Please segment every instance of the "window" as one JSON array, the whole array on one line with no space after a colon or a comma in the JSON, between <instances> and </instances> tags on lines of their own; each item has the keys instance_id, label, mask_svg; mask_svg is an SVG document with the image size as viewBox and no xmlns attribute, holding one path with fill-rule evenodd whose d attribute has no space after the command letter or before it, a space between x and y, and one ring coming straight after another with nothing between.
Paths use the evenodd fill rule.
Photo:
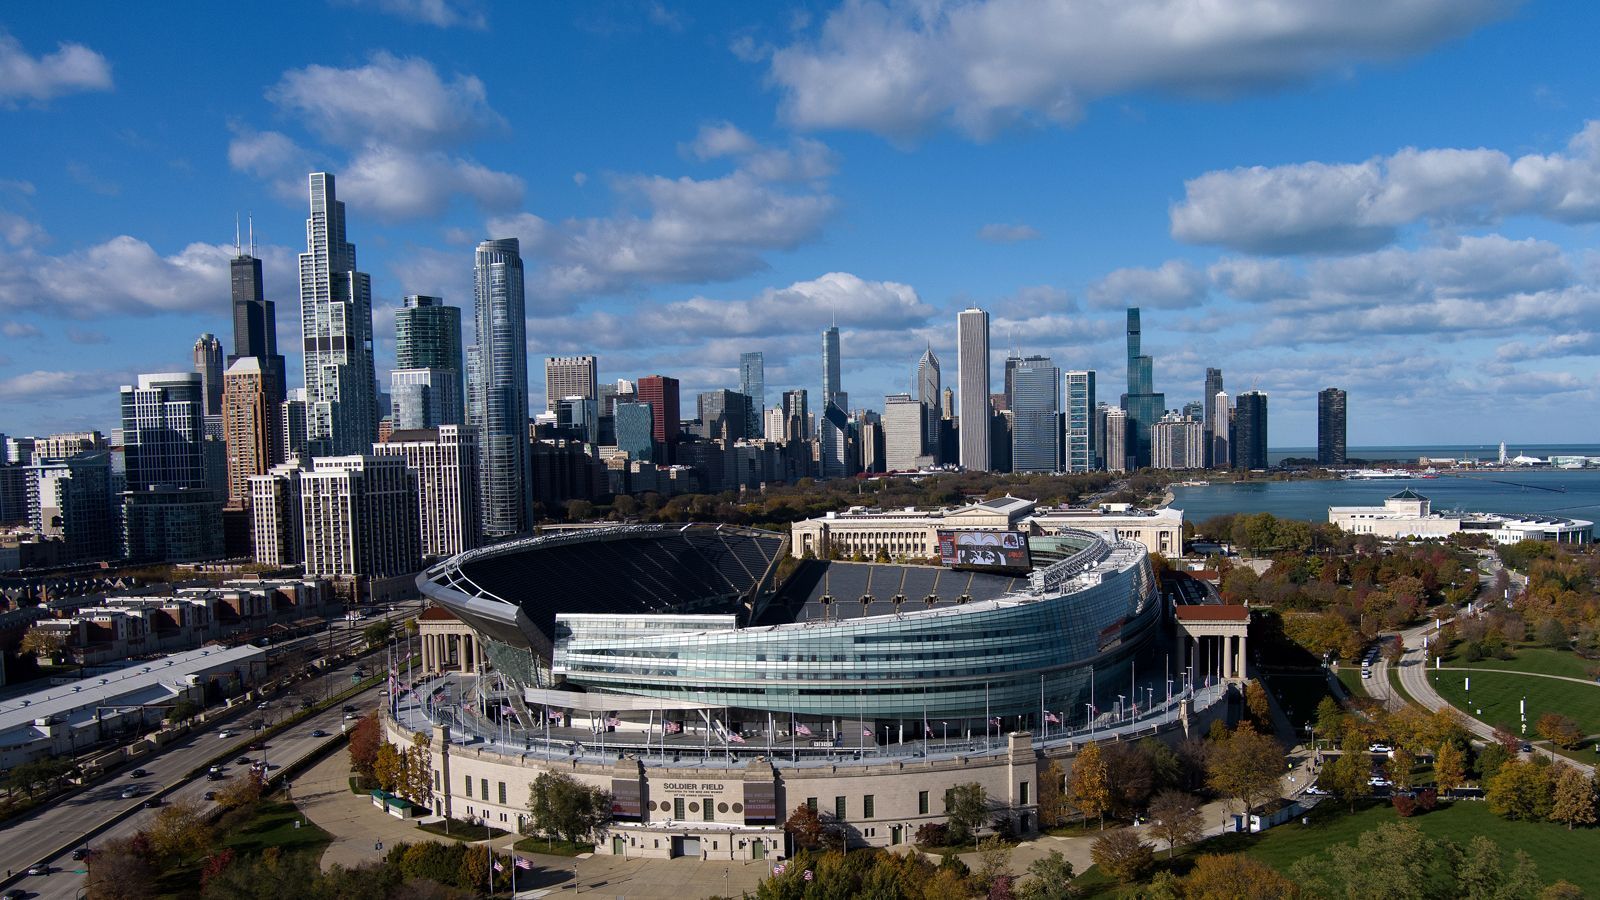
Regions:
<instances>
[{"instance_id":1,"label":"window","mask_svg":"<svg viewBox=\"0 0 1600 900\"><path fill-rule=\"evenodd\" d=\"M503 805L507 804L507 790L506 783L502 781L498 783L498 793L499 803ZM1026 803L1026 783L1024 783L1024 797L1023 802Z\"/></svg>"},{"instance_id":2,"label":"window","mask_svg":"<svg viewBox=\"0 0 1600 900\"><path fill-rule=\"evenodd\" d=\"M473 783L472 776L469 774L464 776L465 793L465 797L469 799L473 797Z\"/></svg>"},{"instance_id":3,"label":"window","mask_svg":"<svg viewBox=\"0 0 1600 900\"><path fill-rule=\"evenodd\" d=\"M868 795L863 796L863 817L869 819L874 817L875 809L874 795Z\"/></svg>"},{"instance_id":4,"label":"window","mask_svg":"<svg viewBox=\"0 0 1600 900\"><path fill-rule=\"evenodd\" d=\"M673 804L674 814L674 819L682 821L685 817L685 801L683 797L674 798Z\"/></svg>"},{"instance_id":5,"label":"window","mask_svg":"<svg viewBox=\"0 0 1600 900\"><path fill-rule=\"evenodd\" d=\"M806 801L806 805L812 812L816 812L818 809L818 798L814 797L809 797Z\"/></svg>"},{"instance_id":6,"label":"window","mask_svg":"<svg viewBox=\"0 0 1600 900\"><path fill-rule=\"evenodd\" d=\"M702 805L702 817L704 821L714 821L714 811L712 798L704 798Z\"/></svg>"},{"instance_id":7,"label":"window","mask_svg":"<svg viewBox=\"0 0 1600 900\"><path fill-rule=\"evenodd\" d=\"M1030 802L1029 797L1029 782L1023 780L1020 784L1019 798L1021 805L1026 805ZM502 795L502 803L504 799Z\"/></svg>"},{"instance_id":8,"label":"window","mask_svg":"<svg viewBox=\"0 0 1600 900\"><path fill-rule=\"evenodd\" d=\"M844 796L835 796L834 813L836 818L842 821L847 818L846 799Z\"/></svg>"},{"instance_id":9,"label":"window","mask_svg":"<svg viewBox=\"0 0 1600 900\"><path fill-rule=\"evenodd\" d=\"M949 813L953 805L953 789L946 789L944 797L944 812Z\"/></svg>"},{"instance_id":10,"label":"window","mask_svg":"<svg viewBox=\"0 0 1600 900\"><path fill-rule=\"evenodd\" d=\"M919 792L918 797L918 813L924 815L929 814L929 791L924 790Z\"/></svg>"},{"instance_id":11,"label":"window","mask_svg":"<svg viewBox=\"0 0 1600 900\"><path fill-rule=\"evenodd\" d=\"M433 773L434 790L438 791L442 790L441 777L441 772L436 769Z\"/></svg>"},{"instance_id":12,"label":"window","mask_svg":"<svg viewBox=\"0 0 1600 900\"><path fill-rule=\"evenodd\" d=\"M486 801L490 798L489 789L487 778L480 779L480 798Z\"/></svg>"}]
</instances>

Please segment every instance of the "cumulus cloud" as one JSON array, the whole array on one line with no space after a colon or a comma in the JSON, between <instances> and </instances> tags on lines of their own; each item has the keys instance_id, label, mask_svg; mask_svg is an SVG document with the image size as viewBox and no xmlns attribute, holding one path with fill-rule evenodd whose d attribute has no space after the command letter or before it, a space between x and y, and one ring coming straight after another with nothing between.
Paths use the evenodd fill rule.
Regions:
<instances>
[{"instance_id":1,"label":"cumulus cloud","mask_svg":"<svg viewBox=\"0 0 1600 900\"><path fill-rule=\"evenodd\" d=\"M1169 260L1156 269L1126 268L1115 270L1090 287L1087 293L1090 304L1100 308L1114 308L1124 306L1153 307L1163 309L1177 309L1195 306L1205 298L1207 291L1207 280L1204 272L1183 261Z\"/></svg>"},{"instance_id":2,"label":"cumulus cloud","mask_svg":"<svg viewBox=\"0 0 1600 900\"><path fill-rule=\"evenodd\" d=\"M480 30L487 28L487 20L478 3L467 0L335 0L336 5L370 8L405 20L442 28L463 27Z\"/></svg>"},{"instance_id":3,"label":"cumulus cloud","mask_svg":"<svg viewBox=\"0 0 1600 900\"><path fill-rule=\"evenodd\" d=\"M7 321L0 325L0 335L16 339L37 337L42 336L42 331L37 327L29 323L14 321Z\"/></svg>"},{"instance_id":4,"label":"cumulus cloud","mask_svg":"<svg viewBox=\"0 0 1600 900\"><path fill-rule=\"evenodd\" d=\"M1533 215L1568 223L1600 221L1600 121L1591 121L1569 141L1564 152L1513 157L1493 149L1404 149L1393 155L1350 164L1310 162L1273 167L1255 167L1209 172L1185 183L1185 199L1170 209L1171 234L1179 240L1266 254L1335 253L1377 248L1394 241L1403 227L1412 223L1478 224L1513 215Z\"/></svg>"},{"instance_id":5,"label":"cumulus cloud","mask_svg":"<svg viewBox=\"0 0 1600 900\"><path fill-rule=\"evenodd\" d=\"M74 399L88 397L101 396L132 380L128 373L111 371L81 370L61 371L35 370L0 380L0 393L18 403Z\"/></svg>"},{"instance_id":6,"label":"cumulus cloud","mask_svg":"<svg viewBox=\"0 0 1600 900\"><path fill-rule=\"evenodd\" d=\"M19 40L0 29L0 106L11 108L24 101L43 103L60 96L78 92L111 90L113 86L111 68L104 56L79 43L61 42L54 53L36 57L28 53Z\"/></svg>"},{"instance_id":7,"label":"cumulus cloud","mask_svg":"<svg viewBox=\"0 0 1600 900\"><path fill-rule=\"evenodd\" d=\"M458 74L448 79L442 78L428 61L415 57L403 58L381 51L373 54L368 65L346 69L317 65L285 72L279 82L267 91L267 98L281 109L302 119L325 140L343 147L363 146L376 142L412 147L454 146L484 130L502 126L504 121L488 105L486 88L478 77Z\"/></svg>"},{"instance_id":8,"label":"cumulus cloud","mask_svg":"<svg viewBox=\"0 0 1600 900\"><path fill-rule=\"evenodd\" d=\"M1015 243L1040 239L1041 235L1039 231L1031 226L1024 224L991 223L981 227L978 232L979 239L991 243Z\"/></svg>"},{"instance_id":9,"label":"cumulus cloud","mask_svg":"<svg viewBox=\"0 0 1600 900\"><path fill-rule=\"evenodd\" d=\"M1399 58L1425 50L1507 13L1516 3L1503 0L1395 0L1379 4L1328 3L1323 0L1283 0L1270 4L1215 3L1208 0L1126 0L1122 2L1079 2L1075 0L977 0L973 1L849 0L827 16L818 35L771 52L770 77L782 94L781 113L788 122L803 128L858 128L898 138L914 136L943 121L979 139L1016 122L1072 123L1095 98L1146 89L1209 97L1279 87L1366 61Z\"/></svg>"},{"instance_id":10,"label":"cumulus cloud","mask_svg":"<svg viewBox=\"0 0 1600 900\"><path fill-rule=\"evenodd\" d=\"M1600 356L1600 332L1590 331L1579 331L1555 335L1541 342L1531 343L1523 341L1507 342L1496 349L1496 360L1509 363L1570 357Z\"/></svg>"}]
</instances>

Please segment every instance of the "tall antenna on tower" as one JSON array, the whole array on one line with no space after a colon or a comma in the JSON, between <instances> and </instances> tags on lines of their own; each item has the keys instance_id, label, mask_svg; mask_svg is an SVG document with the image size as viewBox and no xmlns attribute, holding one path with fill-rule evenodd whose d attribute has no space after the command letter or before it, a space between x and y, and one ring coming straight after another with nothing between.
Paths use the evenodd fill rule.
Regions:
<instances>
[{"instance_id":1,"label":"tall antenna on tower","mask_svg":"<svg viewBox=\"0 0 1600 900\"><path fill-rule=\"evenodd\" d=\"M240 235L239 215L236 211L235 246L236 244L236 256L242 255L242 251Z\"/></svg>"},{"instance_id":2,"label":"tall antenna on tower","mask_svg":"<svg viewBox=\"0 0 1600 900\"><path fill-rule=\"evenodd\" d=\"M248 216L249 228L250 253L251 257L256 257L256 244L253 232L253 215Z\"/></svg>"}]
</instances>

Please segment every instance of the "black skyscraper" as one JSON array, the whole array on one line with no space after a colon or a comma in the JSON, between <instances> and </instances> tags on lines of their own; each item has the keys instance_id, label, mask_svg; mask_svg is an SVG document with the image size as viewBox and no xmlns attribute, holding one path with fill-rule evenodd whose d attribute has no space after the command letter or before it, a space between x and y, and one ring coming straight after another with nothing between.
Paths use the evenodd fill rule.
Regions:
<instances>
[{"instance_id":1,"label":"black skyscraper","mask_svg":"<svg viewBox=\"0 0 1600 900\"><path fill-rule=\"evenodd\" d=\"M1224 390L1222 370L1218 368L1206 368L1205 373L1204 387L1201 401L1204 439L1203 462L1208 469L1214 465L1213 457L1217 424L1215 420L1215 396ZM1221 424L1225 432L1227 422Z\"/></svg>"},{"instance_id":2,"label":"black skyscraper","mask_svg":"<svg viewBox=\"0 0 1600 900\"><path fill-rule=\"evenodd\" d=\"M1320 465L1338 466L1346 464L1347 392L1341 389L1330 387L1318 392L1318 429L1317 460Z\"/></svg>"},{"instance_id":3,"label":"black skyscraper","mask_svg":"<svg viewBox=\"0 0 1600 900\"><path fill-rule=\"evenodd\" d=\"M233 310L234 350L227 360L227 366L240 358L253 357L260 359L269 384L275 385L280 394L272 399L283 401L285 363L277 348L275 316L275 303L264 298L264 292L261 260L253 255L254 243L252 233L249 253L239 244L236 257L231 261L231 293Z\"/></svg>"},{"instance_id":4,"label":"black skyscraper","mask_svg":"<svg viewBox=\"0 0 1600 900\"><path fill-rule=\"evenodd\" d=\"M1267 394L1257 391L1245 391L1238 396L1235 407L1234 455L1236 467L1244 469L1267 469L1268 425Z\"/></svg>"}]
</instances>

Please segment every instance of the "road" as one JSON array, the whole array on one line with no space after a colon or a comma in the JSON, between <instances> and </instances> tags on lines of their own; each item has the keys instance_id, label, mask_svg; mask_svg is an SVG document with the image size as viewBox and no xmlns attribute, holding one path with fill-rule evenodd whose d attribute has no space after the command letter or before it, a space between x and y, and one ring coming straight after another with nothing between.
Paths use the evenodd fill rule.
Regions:
<instances>
[{"instance_id":1,"label":"road","mask_svg":"<svg viewBox=\"0 0 1600 900\"><path fill-rule=\"evenodd\" d=\"M230 777L243 769L232 761L241 756L266 759L273 768L297 762L333 738L313 739L310 732L319 729L337 735L345 718L341 707L334 707L269 739L264 754L247 751L256 734L234 723L208 723L196 731L147 756L110 778L48 807L30 819L14 825L0 849L0 866L18 874L89 830L132 809L137 811L88 842L91 847L113 838L132 836L156 814L154 810L140 808L148 798L171 786L167 800L188 799L200 801L203 794L222 785L202 777L187 781L188 774L227 747L229 760L223 774ZM83 863L73 861L68 853L50 858L51 875L18 877L16 885L40 898L76 898L84 883ZM341 705L355 705L364 711L376 703L376 687ZM277 699L271 711L275 719L291 714L290 701ZM358 662L335 669L333 677L348 681ZM149 773L137 779L130 774L136 765ZM122 795L130 786L140 793L127 800ZM234 735L229 738L218 737L225 729ZM238 721L249 721L248 713Z\"/></svg>"}]
</instances>

